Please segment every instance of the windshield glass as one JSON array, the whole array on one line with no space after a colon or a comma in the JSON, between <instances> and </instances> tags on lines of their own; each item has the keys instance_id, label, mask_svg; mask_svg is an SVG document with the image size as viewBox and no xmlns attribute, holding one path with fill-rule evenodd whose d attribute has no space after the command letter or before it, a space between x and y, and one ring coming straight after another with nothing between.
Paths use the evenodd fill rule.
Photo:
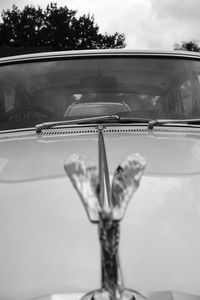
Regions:
<instances>
[{"instance_id":1,"label":"windshield glass","mask_svg":"<svg viewBox=\"0 0 200 300\"><path fill-rule=\"evenodd\" d=\"M173 119L200 118L200 61L196 60L175 58L133 57L115 57L87 58L78 58L13 64L0 67L0 129L10 129L32 127L41 122L65 120L74 118L115 114L125 117L157 119Z\"/></svg>"}]
</instances>

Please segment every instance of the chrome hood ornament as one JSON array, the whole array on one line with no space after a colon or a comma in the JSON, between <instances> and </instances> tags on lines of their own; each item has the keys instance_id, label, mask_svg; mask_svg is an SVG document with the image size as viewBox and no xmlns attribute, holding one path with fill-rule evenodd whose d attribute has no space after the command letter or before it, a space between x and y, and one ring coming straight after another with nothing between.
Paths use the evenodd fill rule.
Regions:
<instances>
[{"instance_id":1,"label":"chrome hood ornament","mask_svg":"<svg viewBox=\"0 0 200 300\"><path fill-rule=\"evenodd\" d=\"M133 300L144 296L135 291L125 288L123 282L120 266L118 253L120 232L119 223L123 218L125 214L127 206L138 187L145 167L145 160L138 154L130 154L115 170L111 187L110 183L107 159L103 133L103 126L98 126L98 143L99 169L91 162L77 155L73 155L64 163L65 170L73 185L80 197L85 208L90 221L94 223L98 223L99 238L101 247L102 279L102 286L99 290L93 291L85 295L82 300Z\"/></svg>"}]
</instances>

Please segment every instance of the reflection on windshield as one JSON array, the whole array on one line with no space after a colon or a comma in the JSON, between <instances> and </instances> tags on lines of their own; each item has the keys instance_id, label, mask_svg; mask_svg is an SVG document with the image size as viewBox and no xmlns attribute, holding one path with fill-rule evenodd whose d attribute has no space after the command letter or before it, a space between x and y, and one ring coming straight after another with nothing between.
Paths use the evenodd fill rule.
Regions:
<instances>
[{"instance_id":1,"label":"reflection on windshield","mask_svg":"<svg viewBox=\"0 0 200 300\"><path fill-rule=\"evenodd\" d=\"M94 58L37 62L25 63L0 67L0 129L8 129L28 127L33 127L39 123L50 121L58 121L72 118L119 114L135 118L164 119L200 118L200 62L195 60L160 58L106 58Z\"/></svg>"}]
</instances>

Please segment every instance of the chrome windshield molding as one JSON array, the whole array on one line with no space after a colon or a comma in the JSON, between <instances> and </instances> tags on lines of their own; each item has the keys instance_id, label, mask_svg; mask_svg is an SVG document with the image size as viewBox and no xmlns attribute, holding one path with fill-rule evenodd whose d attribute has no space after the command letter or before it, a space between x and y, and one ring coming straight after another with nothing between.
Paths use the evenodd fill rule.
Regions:
<instances>
[{"instance_id":1,"label":"chrome windshield molding","mask_svg":"<svg viewBox=\"0 0 200 300\"><path fill-rule=\"evenodd\" d=\"M116 168L111 188L109 177L109 172L105 145L103 132L106 127L97 125L98 139L98 147L99 171L93 163L78 155L74 154L65 162L64 167L66 172L82 201L90 221L98 224L98 231L101 250L101 276L102 280L100 289L90 292L82 297L82 300L125 300L144 299L145 297L139 293L133 290L124 287L122 274L120 266L119 254L120 222L123 218L125 214L127 206L138 187L145 167L145 160L137 154L131 154Z\"/></svg>"},{"instance_id":2,"label":"chrome windshield molding","mask_svg":"<svg viewBox=\"0 0 200 300\"><path fill-rule=\"evenodd\" d=\"M46 52L25 54L13 56L9 56L0 58L0 65L14 63L26 62L35 61L46 61L52 59L59 59L78 58L99 57L103 57L107 56L108 57L112 56L113 57L125 56L131 57L129 56L137 57L141 56L154 57L163 57L186 58L191 58L200 59L200 55L199 52L183 51L155 50L139 50L117 49L105 49L97 50L82 50L66 51Z\"/></svg>"}]
</instances>

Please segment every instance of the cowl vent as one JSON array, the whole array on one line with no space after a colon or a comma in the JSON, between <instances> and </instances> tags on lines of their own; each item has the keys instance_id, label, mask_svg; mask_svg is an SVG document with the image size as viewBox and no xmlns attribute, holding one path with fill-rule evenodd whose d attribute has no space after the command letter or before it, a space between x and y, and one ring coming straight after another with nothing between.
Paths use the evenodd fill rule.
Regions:
<instances>
[{"instance_id":1,"label":"cowl vent","mask_svg":"<svg viewBox=\"0 0 200 300\"><path fill-rule=\"evenodd\" d=\"M65 136L92 135L97 134L97 129L93 128L81 127L83 128L65 128L60 129L52 128L54 129L43 130L39 136L36 132L32 131L20 132L12 132L12 131L0 134L0 141L19 140L30 139L50 137ZM192 134L196 136L200 136L200 130L197 128L181 127L155 127L153 130L149 131L146 126L139 126L135 127L131 126L124 126L122 127L108 127L104 129L104 134L111 134L115 135L115 134L119 135L123 134L146 135L150 135L154 136L161 135L169 135Z\"/></svg>"}]
</instances>

